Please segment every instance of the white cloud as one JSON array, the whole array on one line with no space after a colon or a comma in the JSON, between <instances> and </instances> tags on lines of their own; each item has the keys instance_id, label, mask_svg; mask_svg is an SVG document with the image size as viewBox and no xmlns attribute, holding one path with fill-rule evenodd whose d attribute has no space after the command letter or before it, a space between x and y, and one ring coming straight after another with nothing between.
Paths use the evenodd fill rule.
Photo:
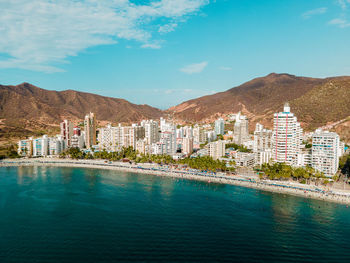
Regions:
<instances>
[{"instance_id":1,"label":"white cloud","mask_svg":"<svg viewBox=\"0 0 350 263\"><path fill-rule=\"evenodd\" d=\"M161 47L162 46L158 43L146 43L142 45L141 48L157 49L160 49Z\"/></svg>"},{"instance_id":2,"label":"white cloud","mask_svg":"<svg viewBox=\"0 0 350 263\"><path fill-rule=\"evenodd\" d=\"M75 56L80 52L94 46L112 44L116 44L119 39L133 40L140 42L142 47L149 48L160 48L160 44L153 41L154 28L159 29L162 24L166 24L184 21L189 15L199 11L201 7L209 3L209 0L150 0L148 4L142 5L135 4L127 0L62 0L58 1L46 0L29 1L25 0L12 0L10 1L0 1L0 9L2 13L0 17L0 53L6 54L11 58L0 61L0 68L18 68L51 72L60 71L56 64L66 63L67 57ZM167 33L165 27L160 33Z\"/></svg>"},{"instance_id":3,"label":"white cloud","mask_svg":"<svg viewBox=\"0 0 350 263\"><path fill-rule=\"evenodd\" d=\"M219 70L228 71L232 70L232 68L231 67L223 66L219 68L221 69Z\"/></svg>"},{"instance_id":4,"label":"white cloud","mask_svg":"<svg viewBox=\"0 0 350 263\"><path fill-rule=\"evenodd\" d=\"M302 14L302 17L305 19L307 19L315 15L318 15L323 14L327 12L327 8L323 7L319 8L311 10L310 10Z\"/></svg>"},{"instance_id":5,"label":"white cloud","mask_svg":"<svg viewBox=\"0 0 350 263\"><path fill-rule=\"evenodd\" d=\"M330 25L335 25L341 28L349 27L350 26L350 22L347 21L347 20L340 18L336 18L330 21L329 22Z\"/></svg>"},{"instance_id":6,"label":"white cloud","mask_svg":"<svg viewBox=\"0 0 350 263\"><path fill-rule=\"evenodd\" d=\"M348 0L337 0L338 5L343 9L346 9L347 7L347 3L350 3L350 1Z\"/></svg>"},{"instance_id":7,"label":"white cloud","mask_svg":"<svg viewBox=\"0 0 350 263\"><path fill-rule=\"evenodd\" d=\"M174 31L177 26L177 23L173 23L169 24L161 25L158 30L159 33L163 34L168 33Z\"/></svg>"},{"instance_id":8,"label":"white cloud","mask_svg":"<svg viewBox=\"0 0 350 263\"><path fill-rule=\"evenodd\" d=\"M187 74L193 74L202 72L208 64L208 62L204 61L204 62L192 64L185 66L179 70Z\"/></svg>"}]
</instances>

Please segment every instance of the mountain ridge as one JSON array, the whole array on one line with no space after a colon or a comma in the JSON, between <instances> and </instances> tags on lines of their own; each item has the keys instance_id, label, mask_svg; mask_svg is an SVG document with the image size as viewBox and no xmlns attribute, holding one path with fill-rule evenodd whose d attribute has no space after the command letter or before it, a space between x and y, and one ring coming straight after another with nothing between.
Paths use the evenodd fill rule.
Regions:
<instances>
[{"instance_id":1,"label":"mountain ridge","mask_svg":"<svg viewBox=\"0 0 350 263\"><path fill-rule=\"evenodd\" d=\"M71 89L60 91L47 90L37 87L26 82L13 86L0 85L0 135L8 130L24 129L28 131L57 129L59 123L63 118L68 118L78 122L84 118L85 114L91 111L96 113L97 118L102 124L106 122L122 122L126 123L137 122L143 119L157 119L168 114L172 114L179 123L210 122L221 116L241 111L250 118L251 131L257 121L271 128L273 113L281 110L284 103L288 101L291 105L292 109L305 129L309 130L342 120L343 128L335 127L342 134L347 130L350 113L350 104L346 102L346 98L350 97L350 76L344 76L317 78L301 77L285 73L271 73L265 76L256 78L225 91L189 100L164 111L145 104L134 104L122 98L113 98L92 93L76 91ZM322 109L322 105L327 105L328 110ZM350 134L345 134L345 138L350 138Z\"/></svg>"}]
</instances>

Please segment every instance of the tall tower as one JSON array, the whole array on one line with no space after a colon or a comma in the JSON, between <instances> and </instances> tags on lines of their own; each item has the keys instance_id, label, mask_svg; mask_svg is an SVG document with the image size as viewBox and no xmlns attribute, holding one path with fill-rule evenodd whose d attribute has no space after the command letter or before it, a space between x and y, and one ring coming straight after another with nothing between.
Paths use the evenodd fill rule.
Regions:
<instances>
[{"instance_id":1,"label":"tall tower","mask_svg":"<svg viewBox=\"0 0 350 263\"><path fill-rule=\"evenodd\" d=\"M85 138L85 142L86 148L91 148L92 145L96 145L96 119L94 113L91 113L90 111L90 113L86 115L84 120Z\"/></svg>"},{"instance_id":2,"label":"tall tower","mask_svg":"<svg viewBox=\"0 0 350 263\"><path fill-rule=\"evenodd\" d=\"M274 116L273 142L273 152L272 157L275 162L283 162L290 165L296 165L297 161L297 155L301 149L302 129L297 121L297 119L294 114L290 112L290 107L287 102L284 106L283 112L275 113Z\"/></svg>"},{"instance_id":3,"label":"tall tower","mask_svg":"<svg viewBox=\"0 0 350 263\"><path fill-rule=\"evenodd\" d=\"M243 115L242 116L240 111L236 116L236 121L234 127L234 140L236 144L242 144L246 141L249 140L249 125L247 117Z\"/></svg>"},{"instance_id":4,"label":"tall tower","mask_svg":"<svg viewBox=\"0 0 350 263\"><path fill-rule=\"evenodd\" d=\"M69 147L71 146L71 139L73 135L73 123L68 120L64 120L60 125L61 132L61 136L62 136L68 148Z\"/></svg>"}]
</instances>

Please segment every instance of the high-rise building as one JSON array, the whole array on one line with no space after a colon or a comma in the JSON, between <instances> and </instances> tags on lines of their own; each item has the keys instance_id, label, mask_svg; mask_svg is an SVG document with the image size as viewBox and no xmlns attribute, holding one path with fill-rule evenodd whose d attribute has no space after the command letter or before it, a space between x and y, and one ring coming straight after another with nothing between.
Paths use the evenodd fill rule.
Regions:
<instances>
[{"instance_id":1,"label":"high-rise building","mask_svg":"<svg viewBox=\"0 0 350 263\"><path fill-rule=\"evenodd\" d=\"M187 154L185 155L190 155L193 151L193 138L190 138L186 137L182 139L182 153Z\"/></svg>"},{"instance_id":2,"label":"high-rise building","mask_svg":"<svg viewBox=\"0 0 350 263\"><path fill-rule=\"evenodd\" d=\"M224 119L220 118L219 119L215 121L215 127L214 129L216 134L219 135L223 135L224 133L225 126L225 122Z\"/></svg>"},{"instance_id":3,"label":"high-rise building","mask_svg":"<svg viewBox=\"0 0 350 263\"><path fill-rule=\"evenodd\" d=\"M234 126L234 142L237 144L242 145L245 141L249 140L249 125L247 117L243 115L242 116L240 112L237 114L236 115L236 120Z\"/></svg>"},{"instance_id":4,"label":"high-rise building","mask_svg":"<svg viewBox=\"0 0 350 263\"><path fill-rule=\"evenodd\" d=\"M65 142L66 147L71 147L71 137L72 137L74 132L73 129L73 124L72 122L68 120L64 120L64 121L60 123L60 127L61 133L60 133L62 137Z\"/></svg>"},{"instance_id":5,"label":"high-rise building","mask_svg":"<svg viewBox=\"0 0 350 263\"><path fill-rule=\"evenodd\" d=\"M90 113L86 115L84 121L85 139L85 144L86 148L90 149L93 145L96 145L96 119L94 113L91 113L90 111Z\"/></svg>"},{"instance_id":6,"label":"high-rise building","mask_svg":"<svg viewBox=\"0 0 350 263\"><path fill-rule=\"evenodd\" d=\"M197 144L201 144L206 142L205 132L204 131L203 127L198 126L200 125L195 125L193 129L193 133L194 143Z\"/></svg>"},{"instance_id":7,"label":"high-rise building","mask_svg":"<svg viewBox=\"0 0 350 263\"><path fill-rule=\"evenodd\" d=\"M268 163L271 158L272 152L271 154L272 146L272 130L266 129L261 124L257 123L256 128L254 132L254 137L253 150L255 157L255 163L259 164Z\"/></svg>"},{"instance_id":8,"label":"high-rise building","mask_svg":"<svg viewBox=\"0 0 350 263\"><path fill-rule=\"evenodd\" d=\"M272 157L275 162L282 162L291 165L297 165L297 155L301 152L302 138L302 129L297 121L297 118L290 111L289 103L285 103L283 112L275 113L274 116L274 127L272 136L273 152Z\"/></svg>"},{"instance_id":9,"label":"high-rise building","mask_svg":"<svg viewBox=\"0 0 350 263\"><path fill-rule=\"evenodd\" d=\"M151 144L158 142L160 138L159 133L159 126L157 122L153 120L144 120L141 122L141 126L144 127L145 131L145 133L146 143L150 145Z\"/></svg>"},{"instance_id":10,"label":"high-rise building","mask_svg":"<svg viewBox=\"0 0 350 263\"><path fill-rule=\"evenodd\" d=\"M209 156L216 160L217 159L221 158L221 157L225 156L225 141L221 140L213 142L212 142L208 144L208 152Z\"/></svg>"},{"instance_id":11,"label":"high-rise building","mask_svg":"<svg viewBox=\"0 0 350 263\"><path fill-rule=\"evenodd\" d=\"M48 143L49 151L49 155L57 155L64 151L66 147L66 141L64 140L62 135L58 135L58 136L53 138L49 138ZM71 147L74 147L72 144Z\"/></svg>"},{"instance_id":12,"label":"high-rise building","mask_svg":"<svg viewBox=\"0 0 350 263\"><path fill-rule=\"evenodd\" d=\"M41 138L39 138L33 139L33 156L36 157L41 156L45 157L45 156L49 155L49 148L48 141L49 143L48 137L49 136L45 135Z\"/></svg>"},{"instance_id":13,"label":"high-rise building","mask_svg":"<svg viewBox=\"0 0 350 263\"><path fill-rule=\"evenodd\" d=\"M175 154L177 150L176 135L176 131L174 128L173 130L167 131L162 132L161 135L160 143L164 145L163 155L164 154L171 155L171 156Z\"/></svg>"},{"instance_id":14,"label":"high-rise building","mask_svg":"<svg viewBox=\"0 0 350 263\"><path fill-rule=\"evenodd\" d=\"M108 125L105 127L99 129L98 142L99 140L99 148L104 149L108 151L118 151L122 147L132 147L136 150L136 142L145 138L145 128L141 126L134 124L131 126L122 126L120 123L119 126L115 127Z\"/></svg>"},{"instance_id":15,"label":"high-rise building","mask_svg":"<svg viewBox=\"0 0 350 263\"><path fill-rule=\"evenodd\" d=\"M324 173L326 176L331 177L338 171L339 161L339 153L338 155L339 147L339 136L336 132L322 131L322 128L315 131L312 137L312 167L317 170Z\"/></svg>"}]
</instances>

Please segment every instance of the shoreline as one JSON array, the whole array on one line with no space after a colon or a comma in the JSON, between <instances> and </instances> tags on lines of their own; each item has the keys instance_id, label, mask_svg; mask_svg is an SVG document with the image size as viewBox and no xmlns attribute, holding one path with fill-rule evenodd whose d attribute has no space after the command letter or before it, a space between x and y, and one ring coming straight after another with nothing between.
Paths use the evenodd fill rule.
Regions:
<instances>
[{"instance_id":1,"label":"shoreline","mask_svg":"<svg viewBox=\"0 0 350 263\"><path fill-rule=\"evenodd\" d=\"M132 164L120 162L106 162L103 160L80 160L48 158L36 158L38 159L4 160L0 161L0 167L42 166L61 167L91 168L98 169L114 170L118 171L129 172L176 178L209 182L214 183L227 184L251 188L263 191L285 194L331 202L350 205L350 191L345 191L337 192L324 190L316 187L295 183L279 181L265 180L260 180L256 178L246 177L239 175L227 175L224 173L206 173L192 169L188 170L170 169L165 166L160 166L153 164Z\"/></svg>"}]
</instances>

